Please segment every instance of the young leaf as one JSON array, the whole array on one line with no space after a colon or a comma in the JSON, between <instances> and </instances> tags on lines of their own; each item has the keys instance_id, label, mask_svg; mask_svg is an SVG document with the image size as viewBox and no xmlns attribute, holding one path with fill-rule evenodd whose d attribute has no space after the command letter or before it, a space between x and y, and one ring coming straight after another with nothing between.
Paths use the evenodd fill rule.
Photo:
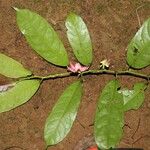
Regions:
<instances>
[{"instance_id":1,"label":"young leaf","mask_svg":"<svg viewBox=\"0 0 150 150\"><path fill-rule=\"evenodd\" d=\"M8 77L13 78L25 77L31 75L32 73L24 68L20 63L13 59L5 55L0 53L0 74L1 74Z\"/></svg>"},{"instance_id":2,"label":"young leaf","mask_svg":"<svg viewBox=\"0 0 150 150\"><path fill-rule=\"evenodd\" d=\"M130 66L134 68L139 69L143 68L149 65L150 65L150 18L146 21L145 21L141 28L140 28L128 46L127 51L127 61L129 65Z\"/></svg>"},{"instance_id":3,"label":"young leaf","mask_svg":"<svg viewBox=\"0 0 150 150\"><path fill-rule=\"evenodd\" d=\"M114 148L118 143L122 136L123 131L122 128L124 124L123 113L123 97L121 93L118 93L119 84L117 80L112 80L106 85L102 92L101 96L100 96L96 112L94 128L94 132L95 138L97 144L100 149L105 149Z\"/></svg>"},{"instance_id":4,"label":"young leaf","mask_svg":"<svg viewBox=\"0 0 150 150\"><path fill-rule=\"evenodd\" d=\"M63 44L54 30L50 24L43 18L39 15L26 9L16 9L17 11L17 22L20 29L22 33L23 33L31 47L41 56L49 62L59 66L66 66L69 64L68 59L67 53L63 45Z\"/></svg>"},{"instance_id":5,"label":"young leaf","mask_svg":"<svg viewBox=\"0 0 150 150\"><path fill-rule=\"evenodd\" d=\"M77 81L69 86L60 97L58 101L54 107L52 111L48 117L46 121L44 133L44 137L47 144L47 146L56 144L63 140L69 132L72 126L74 121L77 114L77 111L79 106L82 93L82 85L80 81Z\"/></svg>"},{"instance_id":6,"label":"young leaf","mask_svg":"<svg viewBox=\"0 0 150 150\"><path fill-rule=\"evenodd\" d=\"M71 45L73 49L73 51L76 57L81 64L86 65L90 65L92 61L92 46L91 41L88 30L85 23L84 22L81 17L73 13L70 13L67 18L66 22L66 26L68 30L67 33L68 38Z\"/></svg>"},{"instance_id":7,"label":"young leaf","mask_svg":"<svg viewBox=\"0 0 150 150\"><path fill-rule=\"evenodd\" d=\"M134 86L133 90L123 89L119 91L118 92L123 94L124 104L124 111L127 111L133 109L138 109L142 104L144 100L144 91L146 87L147 86L143 83L136 83Z\"/></svg>"},{"instance_id":8,"label":"young leaf","mask_svg":"<svg viewBox=\"0 0 150 150\"><path fill-rule=\"evenodd\" d=\"M0 92L0 113L3 112L5 112L15 108L23 104L29 100L35 93L39 87L40 83L40 81L38 80L25 80L21 81L15 84L15 86L8 90L4 92Z\"/></svg>"}]
</instances>

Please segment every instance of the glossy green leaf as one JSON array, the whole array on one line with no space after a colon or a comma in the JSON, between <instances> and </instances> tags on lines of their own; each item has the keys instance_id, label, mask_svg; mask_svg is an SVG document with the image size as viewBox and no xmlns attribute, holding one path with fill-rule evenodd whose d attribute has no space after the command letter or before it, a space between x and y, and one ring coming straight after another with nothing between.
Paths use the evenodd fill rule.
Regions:
<instances>
[{"instance_id":1,"label":"glossy green leaf","mask_svg":"<svg viewBox=\"0 0 150 150\"><path fill-rule=\"evenodd\" d=\"M16 9L17 11L17 22L22 33L23 33L31 47L41 56L49 62L53 63L53 64L61 66L67 66L68 64L68 58L67 53L63 45L63 44L54 30L50 24L43 18L39 15L26 9Z\"/></svg>"},{"instance_id":2,"label":"glossy green leaf","mask_svg":"<svg viewBox=\"0 0 150 150\"><path fill-rule=\"evenodd\" d=\"M4 92L0 92L0 113L3 112L5 112L15 108L23 104L29 100L35 93L39 87L40 83L40 81L38 80L25 80L18 82L10 89Z\"/></svg>"},{"instance_id":3,"label":"glossy green leaf","mask_svg":"<svg viewBox=\"0 0 150 150\"><path fill-rule=\"evenodd\" d=\"M113 148L117 145L120 140L122 136L123 130L124 120L123 115L124 117L123 106L123 97L121 93L118 93L119 84L117 80L112 80L107 84L103 90L98 102L95 119L94 130L95 141L100 149L106 149Z\"/></svg>"},{"instance_id":4,"label":"glossy green leaf","mask_svg":"<svg viewBox=\"0 0 150 150\"><path fill-rule=\"evenodd\" d=\"M20 63L13 59L5 55L0 53L0 74L1 74L8 77L13 78L25 77L31 75L32 73L28 70L25 69Z\"/></svg>"},{"instance_id":5,"label":"glossy green leaf","mask_svg":"<svg viewBox=\"0 0 150 150\"><path fill-rule=\"evenodd\" d=\"M127 61L129 65L130 66L137 69L143 68L149 65L150 65L150 18L146 21L145 21L141 28L140 28L128 46L127 51Z\"/></svg>"},{"instance_id":6,"label":"glossy green leaf","mask_svg":"<svg viewBox=\"0 0 150 150\"><path fill-rule=\"evenodd\" d=\"M81 64L86 65L90 65L92 61L92 46L91 41L88 30L85 23L84 22L81 17L73 13L70 13L68 16L66 21L67 33L69 41L73 49L73 51L76 57Z\"/></svg>"},{"instance_id":7,"label":"glossy green leaf","mask_svg":"<svg viewBox=\"0 0 150 150\"><path fill-rule=\"evenodd\" d=\"M136 83L133 88L133 90L123 89L118 92L123 94L124 104L124 111L127 111L133 109L137 109L141 106L143 102L145 97L144 95L144 91L146 87L147 86L143 83Z\"/></svg>"},{"instance_id":8,"label":"glossy green leaf","mask_svg":"<svg viewBox=\"0 0 150 150\"><path fill-rule=\"evenodd\" d=\"M58 101L54 107L52 111L48 117L45 125L44 136L46 142L48 146L56 144L63 140L69 132L72 126L75 119L80 102L82 93L82 85L80 81L77 81L69 86L60 97Z\"/></svg>"}]
</instances>

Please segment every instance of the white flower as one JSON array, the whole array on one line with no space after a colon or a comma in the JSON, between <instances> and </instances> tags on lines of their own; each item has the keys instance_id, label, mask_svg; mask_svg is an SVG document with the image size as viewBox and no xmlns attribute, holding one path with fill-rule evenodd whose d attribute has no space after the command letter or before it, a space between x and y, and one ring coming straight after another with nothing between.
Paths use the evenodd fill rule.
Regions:
<instances>
[{"instance_id":1,"label":"white flower","mask_svg":"<svg viewBox=\"0 0 150 150\"><path fill-rule=\"evenodd\" d=\"M109 68L110 62L110 60L105 59L101 61L100 64L100 68L105 69L105 68Z\"/></svg>"}]
</instances>

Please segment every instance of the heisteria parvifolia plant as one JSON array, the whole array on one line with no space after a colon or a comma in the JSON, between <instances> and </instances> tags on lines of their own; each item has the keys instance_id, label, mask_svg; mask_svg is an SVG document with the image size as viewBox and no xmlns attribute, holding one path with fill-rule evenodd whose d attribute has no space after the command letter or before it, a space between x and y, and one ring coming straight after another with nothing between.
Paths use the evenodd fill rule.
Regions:
<instances>
[{"instance_id":1,"label":"heisteria parvifolia plant","mask_svg":"<svg viewBox=\"0 0 150 150\"><path fill-rule=\"evenodd\" d=\"M146 20L130 42L127 48L127 63L130 69L124 71L110 70L108 60L102 60L99 69L89 70L92 63L92 44L88 30L82 18L74 13L70 13L67 17L65 24L67 29L67 36L73 50L73 52L78 62L74 63L69 63L67 52L63 44L50 24L43 18L39 15L26 9L13 8L16 10L17 18L17 23L20 30L25 37L30 46L44 59L57 67L64 67L65 72L56 74L50 74L46 76L39 76L35 75L29 70L24 68L20 63L9 57L1 53L0 56L0 74L10 78L14 79L12 83L0 86L0 112L3 113L16 108L29 100L36 92L44 81L59 78L77 76L77 80L67 87L59 98L45 122L44 136L47 147L54 145L62 141L66 137L70 130L76 117L81 100L83 88L82 84L83 76L88 75L97 74L127 75L145 79L148 83L150 76L145 74L140 73L136 70L150 66L150 19ZM104 149L115 148L119 142L123 134L124 120L124 115L126 111L133 109L138 109L142 104L144 100L144 92L147 88L148 85L143 82L133 84L133 89L122 89L117 78L116 79L109 81L100 94L97 104L97 109L95 114L94 129L94 133L95 141L99 149Z\"/></svg>"}]
</instances>

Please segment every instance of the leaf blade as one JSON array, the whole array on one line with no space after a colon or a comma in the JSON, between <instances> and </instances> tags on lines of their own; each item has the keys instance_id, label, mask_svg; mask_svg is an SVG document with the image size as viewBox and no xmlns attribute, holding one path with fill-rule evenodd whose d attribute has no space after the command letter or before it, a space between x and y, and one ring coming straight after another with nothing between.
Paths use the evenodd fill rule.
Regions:
<instances>
[{"instance_id":1,"label":"leaf blade","mask_svg":"<svg viewBox=\"0 0 150 150\"><path fill-rule=\"evenodd\" d=\"M123 131L122 129L123 127L124 122L123 117L123 99L122 94L119 94L118 92L119 84L117 80L112 80L106 85L102 92L101 96L100 96L96 112L94 128L94 133L95 139L97 144L100 149L105 149L114 148L119 141L122 135Z\"/></svg>"},{"instance_id":2,"label":"leaf blade","mask_svg":"<svg viewBox=\"0 0 150 150\"><path fill-rule=\"evenodd\" d=\"M150 17L149 19L144 22L144 23L133 38L128 46L127 51L127 62L132 68L139 69L146 67L150 65Z\"/></svg>"},{"instance_id":3,"label":"leaf blade","mask_svg":"<svg viewBox=\"0 0 150 150\"><path fill-rule=\"evenodd\" d=\"M1 53L0 54L0 74L1 74L7 77L13 78L17 78L24 77L28 76L32 74L31 71L28 70L23 67L22 64L21 64L15 60Z\"/></svg>"},{"instance_id":4,"label":"leaf blade","mask_svg":"<svg viewBox=\"0 0 150 150\"><path fill-rule=\"evenodd\" d=\"M40 85L40 81L38 80L24 80L19 82L14 86L14 87L5 92L0 92L0 113L8 111L17 107L23 104L29 100L35 93L38 89Z\"/></svg>"},{"instance_id":5,"label":"leaf blade","mask_svg":"<svg viewBox=\"0 0 150 150\"><path fill-rule=\"evenodd\" d=\"M48 117L45 126L44 133L44 137L47 144L47 146L56 144L63 140L66 136L70 130L72 126L74 121L77 114L77 111L79 106L82 93L82 85L80 81L76 81L78 82L75 82L68 87L60 97L58 101L54 107L52 111Z\"/></svg>"},{"instance_id":6,"label":"leaf blade","mask_svg":"<svg viewBox=\"0 0 150 150\"><path fill-rule=\"evenodd\" d=\"M74 13L70 13L67 18L65 24L67 28L67 35L70 43L73 49L73 51L76 57L81 64L86 65L90 65L92 61L92 45L89 33L85 23L84 22L81 17L77 15Z\"/></svg>"},{"instance_id":7,"label":"leaf blade","mask_svg":"<svg viewBox=\"0 0 150 150\"><path fill-rule=\"evenodd\" d=\"M146 87L147 86L143 83L136 83L133 88L133 90L123 89L118 92L121 92L123 94L124 104L124 111L128 111L133 109L135 110L139 108L142 104L144 100L145 96L144 95L144 91Z\"/></svg>"},{"instance_id":8,"label":"leaf blade","mask_svg":"<svg viewBox=\"0 0 150 150\"><path fill-rule=\"evenodd\" d=\"M67 53L63 45L63 44L56 33L52 27L44 18L37 14L26 9L17 9L17 21L19 28L26 38L27 41L32 48L42 57L49 62L56 65L61 66L66 66L69 64L68 59Z\"/></svg>"}]
</instances>

